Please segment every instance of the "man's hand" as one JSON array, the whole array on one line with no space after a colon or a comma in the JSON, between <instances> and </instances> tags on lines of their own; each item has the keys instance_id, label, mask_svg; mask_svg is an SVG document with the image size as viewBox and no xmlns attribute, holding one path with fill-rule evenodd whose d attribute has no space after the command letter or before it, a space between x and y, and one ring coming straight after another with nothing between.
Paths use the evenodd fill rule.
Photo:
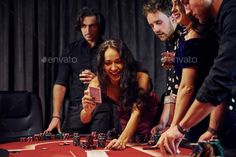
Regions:
<instances>
[{"instance_id":1,"label":"man's hand","mask_svg":"<svg viewBox=\"0 0 236 157\"><path fill-rule=\"evenodd\" d=\"M88 69L85 69L85 70L81 72L79 76L80 76L80 80L85 84L89 84L91 80L95 77L95 74Z\"/></svg>"},{"instance_id":2,"label":"man's hand","mask_svg":"<svg viewBox=\"0 0 236 157\"><path fill-rule=\"evenodd\" d=\"M217 135L215 135L208 131L207 131L199 137L198 141L207 141L211 139L213 139L217 137Z\"/></svg>"},{"instance_id":3,"label":"man's hand","mask_svg":"<svg viewBox=\"0 0 236 157\"><path fill-rule=\"evenodd\" d=\"M158 133L159 134L161 134L166 131L169 127L165 127L167 126L163 123L159 123L159 124L153 127L151 131L151 135L153 136Z\"/></svg>"},{"instance_id":4,"label":"man's hand","mask_svg":"<svg viewBox=\"0 0 236 157\"><path fill-rule=\"evenodd\" d=\"M175 126L173 127L168 129L167 131L163 133L159 139L159 140L155 146L153 147L158 147L158 145L160 149L162 153L162 154L167 155L165 154L169 154L173 155L177 154L177 151L180 143L184 137L184 135L178 131L177 126Z\"/></svg>"},{"instance_id":5,"label":"man's hand","mask_svg":"<svg viewBox=\"0 0 236 157\"><path fill-rule=\"evenodd\" d=\"M48 133L50 132L55 128L57 128L58 133L61 133L61 129L60 125L61 123L59 118L52 118L52 119L48 127L44 132L44 133Z\"/></svg>"},{"instance_id":6,"label":"man's hand","mask_svg":"<svg viewBox=\"0 0 236 157\"><path fill-rule=\"evenodd\" d=\"M162 65L165 69L169 69L173 67L175 59L175 53L173 52L163 52L161 55L161 59Z\"/></svg>"}]
</instances>

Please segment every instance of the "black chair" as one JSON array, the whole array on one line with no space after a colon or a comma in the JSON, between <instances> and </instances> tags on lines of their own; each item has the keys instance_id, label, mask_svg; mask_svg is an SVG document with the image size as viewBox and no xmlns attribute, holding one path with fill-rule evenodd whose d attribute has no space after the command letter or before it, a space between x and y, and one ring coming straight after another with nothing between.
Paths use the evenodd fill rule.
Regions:
<instances>
[{"instance_id":1,"label":"black chair","mask_svg":"<svg viewBox=\"0 0 236 157\"><path fill-rule=\"evenodd\" d=\"M38 133L42 132L43 127L42 116L42 106L39 98L35 95L29 92L25 91L0 91L0 143L10 141L19 140L20 137L31 136Z\"/></svg>"}]
</instances>

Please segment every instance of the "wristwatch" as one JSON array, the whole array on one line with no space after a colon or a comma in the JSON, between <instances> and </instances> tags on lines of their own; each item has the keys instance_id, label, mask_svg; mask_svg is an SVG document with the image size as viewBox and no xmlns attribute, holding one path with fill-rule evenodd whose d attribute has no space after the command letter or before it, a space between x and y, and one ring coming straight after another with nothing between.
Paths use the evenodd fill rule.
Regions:
<instances>
[{"instance_id":1,"label":"wristwatch","mask_svg":"<svg viewBox=\"0 0 236 157\"><path fill-rule=\"evenodd\" d=\"M178 131L184 135L188 133L190 130L189 129L185 129L178 124L177 123L177 127Z\"/></svg>"},{"instance_id":2,"label":"wristwatch","mask_svg":"<svg viewBox=\"0 0 236 157\"><path fill-rule=\"evenodd\" d=\"M206 130L209 132L213 134L213 135L217 135L217 130L210 127Z\"/></svg>"}]
</instances>

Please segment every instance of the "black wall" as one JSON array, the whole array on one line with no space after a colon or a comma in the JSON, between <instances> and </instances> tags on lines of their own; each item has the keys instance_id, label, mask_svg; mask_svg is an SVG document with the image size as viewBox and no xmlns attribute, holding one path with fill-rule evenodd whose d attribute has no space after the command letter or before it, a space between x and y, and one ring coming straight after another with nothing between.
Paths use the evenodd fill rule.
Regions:
<instances>
[{"instance_id":1,"label":"black wall","mask_svg":"<svg viewBox=\"0 0 236 157\"><path fill-rule=\"evenodd\" d=\"M145 0L0 0L0 86L0 90L26 90L31 91L39 95L42 102L46 125L49 121L51 113L51 102L52 88L56 75L57 67L55 62L49 61L49 57L56 57L60 55L67 44L80 37L80 34L74 30L74 23L79 10L84 6L92 7L100 11L106 17L106 29L104 39L113 38L119 38L125 41L133 53L137 60L141 61L150 73L153 80L155 90L160 95L165 91L165 72L161 67L160 56L163 46L154 36L151 29L148 25L145 18L142 14L142 6Z\"/></svg>"}]
</instances>

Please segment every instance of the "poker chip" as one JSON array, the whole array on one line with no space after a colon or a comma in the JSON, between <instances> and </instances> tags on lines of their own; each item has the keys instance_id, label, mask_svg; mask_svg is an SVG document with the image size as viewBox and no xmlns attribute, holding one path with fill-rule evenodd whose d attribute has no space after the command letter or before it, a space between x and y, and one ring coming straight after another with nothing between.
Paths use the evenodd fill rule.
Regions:
<instances>
[{"instance_id":1,"label":"poker chip","mask_svg":"<svg viewBox=\"0 0 236 157\"><path fill-rule=\"evenodd\" d=\"M40 139L40 135L39 134L35 134L33 138L35 142L36 141L39 141Z\"/></svg>"},{"instance_id":2,"label":"poker chip","mask_svg":"<svg viewBox=\"0 0 236 157\"><path fill-rule=\"evenodd\" d=\"M222 146L221 145L219 140L217 139L211 139L209 142L213 149L214 153L215 156L219 156L223 157L224 155L224 151Z\"/></svg>"},{"instance_id":3,"label":"poker chip","mask_svg":"<svg viewBox=\"0 0 236 157\"><path fill-rule=\"evenodd\" d=\"M97 132L93 131L91 134L91 136L92 136L94 140L97 140Z\"/></svg>"},{"instance_id":4,"label":"poker chip","mask_svg":"<svg viewBox=\"0 0 236 157\"><path fill-rule=\"evenodd\" d=\"M113 130L108 130L106 136L107 136L107 140L112 140L118 137L118 134L116 128L111 129Z\"/></svg>"},{"instance_id":5,"label":"poker chip","mask_svg":"<svg viewBox=\"0 0 236 157\"><path fill-rule=\"evenodd\" d=\"M197 143L191 144L193 146L193 150L191 156L191 157L195 157L199 156L208 157L208 156L210 157L217 156L224 157L223 147L221 145L218 139L212 139L214 140L206 141L201 141Z\"/></svg>"},{"instance_id":6,"label":"poker chip","mask_svg":"<svg viewBox=\"0 0 236 157\"><path fill-rule=\"evenodd\" d=\"M80 144L80 136L74 136L73 139L73 145L75 146L79 146Z\"/></svg>"},{"instance_id":7,"label":"poker chip","mask_svg":"<svg viewBox=\"0 0 236 157\"><path fill-rule=\"evenodd\" d=\"M69 133L65 133L61 136L63 136L63 140L68 140L70 136L70 134Z\"/></svg>"},{"instance_id":8,"label":"poker chip","mask_svg":"<svg viewBox=\"0 0 236 157\"><path fill-rule=\"evenodd\" d=\"M20 140L20 142L26 142L26 137L21 137Z\"/></svg>"},{"instance_id":9,"label":"poker chip","mask_svg":"<svg viewBox=\"0 0 236 157\"><path fill-rule=\"evenodd\" d=\"M73 133L73 137L78 136L79 136L79 133Z\"/></svg>"},{"instance_id":10,"label":"poker chip","mask_svg":"<svg viewBox=\"0 0 236 157\"><path fill-rule=\"evenodd\" d=\"M93 145L93 136L91 135L87 135L85 140L87 140L85 141L89 143L89 145Z\"/></svg>"},{"instance_id":11,"label":"poker chip","mask_svg":"<svg viewBox=\"0 0 236 157\"><path fill-rule=\"evenodd\" d=\"M55 135L55 138L58 139L63 139L63 133L59 133Z\"/></svg>"},{"instance_id":12,"label":"poker chip","mask_svg":"<svg viewBox=\"0 0 236 157\"><path fill-rule=\"evenodd\" d=\"M154 143L157 143L160 137L160 133L159 135L158 133L154 135Z\"/></svg>"},{"instance_id":13,"label":"poker chip","mask_svg":"<svg viewBox=\"0 0 236 157\"><path fill-rule=\"evenodd\" d=\"M137 143L147 143L149 141L150 137L149 135L141 134L135 134L134 136L133 134L132 141L132 142Z\"/></svg>"},{"instance_id":14,"label":"poker chip","mask_svg":"<svg viewBox=\"0 0 236 157\"><path fill-rule=\"evenodd\" d=\"M102 148L104 148L106 144L106 141L107 135L103 133L99 133L98 136L97 147Z\"/></svg>"},{"instance_id":15,"label":"poker chip","mask_svg":"<svg viewBox=\"0 0 236 157\"><path fill-rule=\"evenodd\" d=\"M27 137L27 142L32 142L33 141L33 137Z\"/></svg>"},{"instance_id":16,"label":"poker chip","mask_svg":"<svg viewBox=\"0 0 236 157\"><path fill-rule=\"evenodd\" d=\"M151 137L147 144L150 146L152 146L156 144L154 138L154 136L151 136Z\"/></svg>"},{"instance_id":17,"label":"poker chip","mask_svg":"<svg viewBox=\"0 0 236 157\"><path fill-rule=\"evenodd\" d=\"M89 149L90 147L90 145L88 141L84 141L83 143L82 141L80 145L82 149Z\"/></svg>"}]
</instances>

